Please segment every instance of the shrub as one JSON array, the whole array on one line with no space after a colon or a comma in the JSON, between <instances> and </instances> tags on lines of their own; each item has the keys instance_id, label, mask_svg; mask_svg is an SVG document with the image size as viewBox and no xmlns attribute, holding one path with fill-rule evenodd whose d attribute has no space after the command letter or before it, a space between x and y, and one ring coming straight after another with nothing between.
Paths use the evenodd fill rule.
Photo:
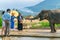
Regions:
<instances>
[{"instance_id":1,"label":"shrub","mask_svg":"<svg viewBox=\"0 0 60 40\"><path fill-rule=\"evenodd\" d=\"M2 18L0 16L0 29L2 26Z\"/></svg>"},{"instance_id":2,"label":"shrub","mask_svg":"<svg viewBox=\"0 0 60 40\"><path fill-rule=\"evenodd\" d=\"M35 25L34 23L31 28L51 28L49 26L49 22L47 22L40 21L38 24L40 24L38 27L36 23ZM60 28L60 24L55 24L56 29L57 28Z\"/></svg>"}]
</instances>

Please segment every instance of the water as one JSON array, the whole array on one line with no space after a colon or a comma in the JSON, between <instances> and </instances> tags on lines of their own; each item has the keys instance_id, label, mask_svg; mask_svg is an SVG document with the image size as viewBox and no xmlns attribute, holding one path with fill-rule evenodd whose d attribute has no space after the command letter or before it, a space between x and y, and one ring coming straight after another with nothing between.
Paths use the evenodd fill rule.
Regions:
<instances>
[{"instance_id":1,"label":"water","mask_svg":"<svg viewBox=\"0 0 60 40\"><path fill-rule=\"evenodd\" d=\"M10 36L11 40L60 40L60 38L42 38L36 37L38 38L34 37L11 37Z\"/></svg>"}]
</instances>

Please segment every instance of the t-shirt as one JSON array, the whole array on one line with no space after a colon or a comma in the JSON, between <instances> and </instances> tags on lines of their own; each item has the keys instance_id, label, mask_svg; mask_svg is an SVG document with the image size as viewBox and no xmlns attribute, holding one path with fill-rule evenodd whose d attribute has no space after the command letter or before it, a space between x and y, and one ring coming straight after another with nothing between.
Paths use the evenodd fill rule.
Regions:
<instances>
[{"instance_id":1,"label":"t-shirt","mask_svg":"<svg viewBox=\"0 0 60 40\"><path fill-rule=\"evenodd\" d=\"M5 14L4 12L4 15L2 17L3 20L7 20L10 21L11 19L11 18L10 14L6 12Z\"/></svg>"},{"instance_id":2,"label":"t-shirt","mask_svg":"<svg viewBox=\"0 0 60 40\"><path fill-rule=\"evenodd\" d=\"M22 16L18 16L18 20L22 20L24 18Z\"/></svg>"}]
</instances>

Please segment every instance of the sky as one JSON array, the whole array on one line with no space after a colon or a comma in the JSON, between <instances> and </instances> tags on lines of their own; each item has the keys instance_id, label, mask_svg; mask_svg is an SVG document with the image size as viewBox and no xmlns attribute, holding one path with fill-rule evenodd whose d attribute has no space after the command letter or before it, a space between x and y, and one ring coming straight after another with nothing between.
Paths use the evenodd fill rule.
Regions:
<instances>
[{"instance_id":1,"label":"sky","mask_svg":"<svg viewBox=\"0 0 60 40\"><path fill-rule=\"evenodd\" d=\"M18 9L26 7L33 6L38 4L46 0L0 0L0 9L5 9L3 10L10 8L11 9L15 8Z\"/></svg>"}]
</instances>

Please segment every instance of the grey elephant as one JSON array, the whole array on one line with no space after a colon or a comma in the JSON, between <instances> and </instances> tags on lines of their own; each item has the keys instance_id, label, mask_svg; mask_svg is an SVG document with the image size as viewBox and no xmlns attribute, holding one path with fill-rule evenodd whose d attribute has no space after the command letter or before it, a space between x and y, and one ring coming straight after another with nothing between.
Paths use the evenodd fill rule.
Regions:
<instances>
[{"instance_id":1,"label":"grey elephant","mask_svg":"<svg viewBox=\"0 0 60 40\"><path fill-rule=\"evenodd\" d=\"M40 18L40 21L46 19L48 20L50 25L51 31L51 33L55 33L56 32L55 25L55 24L59 24L60 22L60 10L43 10L35 17L30 19L33 20L39 18Z\"/></svg>"}]
</instances>

